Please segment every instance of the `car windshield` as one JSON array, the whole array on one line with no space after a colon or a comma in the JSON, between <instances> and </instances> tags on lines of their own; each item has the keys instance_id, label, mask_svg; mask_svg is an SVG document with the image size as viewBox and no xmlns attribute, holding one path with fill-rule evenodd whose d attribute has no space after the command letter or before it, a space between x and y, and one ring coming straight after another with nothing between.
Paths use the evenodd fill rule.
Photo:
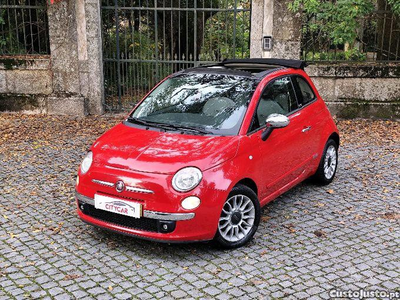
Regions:
<instances>
[{"instance_id":1,"label":"car windshield","mask_svg":"<svg viewBox=\"0 0 400 300\"><path fill-rule=\"evenodd\" d=\"M146 98L135 110L130 117L130 121L157 127L173 126L171 127L183 131L187 129L201 133L209 133L221 135L237 135L255 87L254 80L244 77L216 74L193 74L183 74L167 79L161 84L150 94Z\"/></svg>"}]
</instances>

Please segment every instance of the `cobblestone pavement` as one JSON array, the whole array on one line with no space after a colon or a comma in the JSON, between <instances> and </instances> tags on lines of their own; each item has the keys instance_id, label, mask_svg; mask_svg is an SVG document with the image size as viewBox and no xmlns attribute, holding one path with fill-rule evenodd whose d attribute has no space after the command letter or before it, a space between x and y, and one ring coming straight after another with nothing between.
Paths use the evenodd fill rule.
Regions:
<instances>
[{"instance_id":1,"label":"cobblestone pavement","mask_svg":"<svg viewBox=\"0 0 400 300\"><path fill-rule=\"evenodd\" d=\"M82 120L61 117L0 114L0 299L44 298L69 299L186 298L248 299L259 298L329 298L329 290L371 290L400 291L400 266L399 135L400 123L377 121L339 121L343 144L340 153L340 166L335 180L329 187L319 187L307 182L289 191L264 209L262 221L254 240L247 246L233 251L219 250L209 243L170 245L145 241L109 233L85 224L79 220L75 212L73 189L77 168L89 145L103 132L119 120L114 117L89 118Z\"/></svg>"}]
</instances>

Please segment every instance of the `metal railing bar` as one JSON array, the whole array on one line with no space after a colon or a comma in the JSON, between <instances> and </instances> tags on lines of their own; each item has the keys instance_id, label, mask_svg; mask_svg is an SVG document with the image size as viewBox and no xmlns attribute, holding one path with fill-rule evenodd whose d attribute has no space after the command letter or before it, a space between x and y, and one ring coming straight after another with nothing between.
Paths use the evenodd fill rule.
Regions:
<instances>
[{"instance_id":1,"label":"metal railing bar","mask_svg":"<svg viewBox=\"0 0 400 300\"><path fill-rule=\"evenodd\" d=\"M235 53L239 56L248 55L249 45L246 41L245 35L250 30L249 23L246 19L251 16L251 10L247 2L243 7L241 0L235 0L236 7L230 7L228 0L220 0L219 6L213 2L209 4L195 0L184 3L177 3L170 0L138 0L134 3L124 0L117 0L120 7L115 5L111 6L103 0L102 16L107 15L107 11L112 12L111 18L102 17L107 30L103 32L104 65L106 95L105 102L108 110L115 111L120 111L132 106L135 102L143 97L146 91L162 78L179 70L203 64L212 64L224 57L234 56L232 47L227 47L229 41L235 40ZM120 49L119 54L112 54L107 50L111 47L115 51L119 44ZM119 24L119 41L116 41L116 28ZM115 21L116 13L120 21ZM225 31L220 35L215 34L220 31ZM132 3L136 7L127 7ZM136 24L132 25L132 18ZM138 25L141 29L137 33ZM176 7L171 6L176 3Z\"/></svg>"},{"instance_id":2,"label":"metal railing bar","mask_svg":"<svg viewBox=\"0 0 400 300\"><path fill-rule=\"evenodd\" d=\"M199 7L200 8L171 7L118 7L118 10L140 10L161 11L189 11L193 12L198 11L222 12L234 12L235 10L235 9L231 8L229 9L213 8L205 8ZM235 12L250 12L251 10L252 9L248 9L238 8ZM103 6L102 9L115 9L115 7L111 6Z\"/></svg>"},{"instance_id":3,"label":"metal railing bar","mask_svg":"<svg viewBox=\"0 0 400 300\"><path fill-rule=\"evenodd\" d=\"M195 24L194 29L194 51L193 59L195 62L195 67L197 64L196 65L197 57L197 12L198 14L197 5L197 0L194 0L194 20Z\"/></svg>"},{"instance_id":4,"label":"metal railing bar","mask_svg":"<svg viewBox=\"0 0 400 300\"><path fill-rule=\"evenodd\" d=\"M233 29L233 58L236 58L236 34L237 16L238 11L237 8L237 0L235 0L234 10Z\"/></svg>"},{"instance_id":5,"label":"metal railing bar","mask_svg":"<svg viewBox=\"0 0 400 300\"><path fill-rule=\"evenodd\" d=\"M178 60L152 59L122 59L108 58L104 58L103 61L106 62L116 62L118 61L123 62L127 62L142 63L140 62L149 63L165 63L176 64L180 63L185 64L193 64L197 63L202 64L210 64L215 63L215 61L209 60L205 61L205 60L192 61L186 60Z\"/></svg>"},{"instance_id":6,"label":"metal railing bar","mask_svg":"<svg viewBox=\"0 0 400 300\"><path fill-rule=\"evenodd\" d=\"M116 42L117 66L117 70L118 90L118 104L120 108L122 105L121 98L122 94L121 87L121 77L120 58L120 49L119 30L119 23L118 4L118 0L114 0L115 5L114 7L115 11L115 15L116 35Z\"/></svg>"},{"instance_id":7,"label":"metal railing bar","mask_svg":"<svg viewBox=\"0 0 400 300\"><path fill-rule=\"evenodd\" d=\"M45 9L48 7L44 6L40 6L26 5L25 5L0 5L0 9Z\"/></svg>"}]
</instances>

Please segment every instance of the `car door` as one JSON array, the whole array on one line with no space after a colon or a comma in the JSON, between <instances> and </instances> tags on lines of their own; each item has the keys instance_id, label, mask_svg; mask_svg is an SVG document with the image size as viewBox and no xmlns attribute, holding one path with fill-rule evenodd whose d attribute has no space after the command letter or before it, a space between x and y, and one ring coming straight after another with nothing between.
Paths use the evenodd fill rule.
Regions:
<instances>
[{"instance_id":1,"label":"car door","mask_svg":"<svg viewBox=\"0 0 400 300\"><path fill-rule=\"evenodd\" d=\"M260 198L263 199L285 187L301 175L304 171L303 166L306 155L304 155L304 149L307 147L303 141L302 132L305 126L304 119L298 105L292 81L291 76L284 76L272 80L264 89L261 95L255 112L250 130L250 135L256 135L255 140L262 156L261 162L257 172L261 182L260 193ZM261 135L265 128L265 120L271 113L278 113L288 116L290 123L286 128L275 129L266 141L261 141Z\"/></svg>"},{"instance_id":2,"label":"car door","mask_svg":"<svg viewBox=\"0 0 400 300\"><path fill-rule=\"evenodd\" d=\"M317 103L317 98L313 90L306 79L299 75L294 75L292 79L294 86L299 105L299 110L300 118L304 125L301 131L302 140L304 141L303 156L303 160L309 163L310 167L312 160L317 158L318 152L318 147L320 144L320 140L322 128L325 121L322 113L324 106Z\"/></svg>"}]
</instances>

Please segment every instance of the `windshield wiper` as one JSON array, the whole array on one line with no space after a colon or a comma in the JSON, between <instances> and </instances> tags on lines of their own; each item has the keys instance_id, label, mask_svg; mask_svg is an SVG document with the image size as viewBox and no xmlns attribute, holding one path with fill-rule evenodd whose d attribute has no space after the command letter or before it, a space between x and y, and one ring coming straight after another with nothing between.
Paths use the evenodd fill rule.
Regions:
<instances>
[{"instance_id":1,"label":"windshield wiper","mask_svg":"<svg viewBox=\"0 0 400 300\"><path fill-rule=\"evenodd\" d=\"M136 123L147 126L152 127L153 127L166 130L167 128L164 127L163 124L155 122L149 121L148 121L141 119L133 117L128 117L127 120L128 121L132 123Z\"/></svg>"},{"instance_id":2,"label":"windshield wiper","mask_svg":"<svg viewBox=\"0 0 400 300\"><path fill-rule=\"evenodd\" d=\"M166 130L175 130L190 131L199 133L204 134L213 134L212 132L196 127L191 126L175 125L171 124L154 122L132 117L127 117L127 121L135 123L139 123L139 124L147 126L154 127Z\"/></svg>"},{"instance_id":3,"label":"windshield wiper","mask_svg":"<svg viewBox=\"0 0 400 300\"><path fill-rule=\"evenodd\" d=\"M168 127L173 129L185 131L190 131L199 133L204 134L213 134L212 132L208 131L207 130L192 126L180 125L167 124L163 123L162 126Z\"/></svg>"}]
</instances>

